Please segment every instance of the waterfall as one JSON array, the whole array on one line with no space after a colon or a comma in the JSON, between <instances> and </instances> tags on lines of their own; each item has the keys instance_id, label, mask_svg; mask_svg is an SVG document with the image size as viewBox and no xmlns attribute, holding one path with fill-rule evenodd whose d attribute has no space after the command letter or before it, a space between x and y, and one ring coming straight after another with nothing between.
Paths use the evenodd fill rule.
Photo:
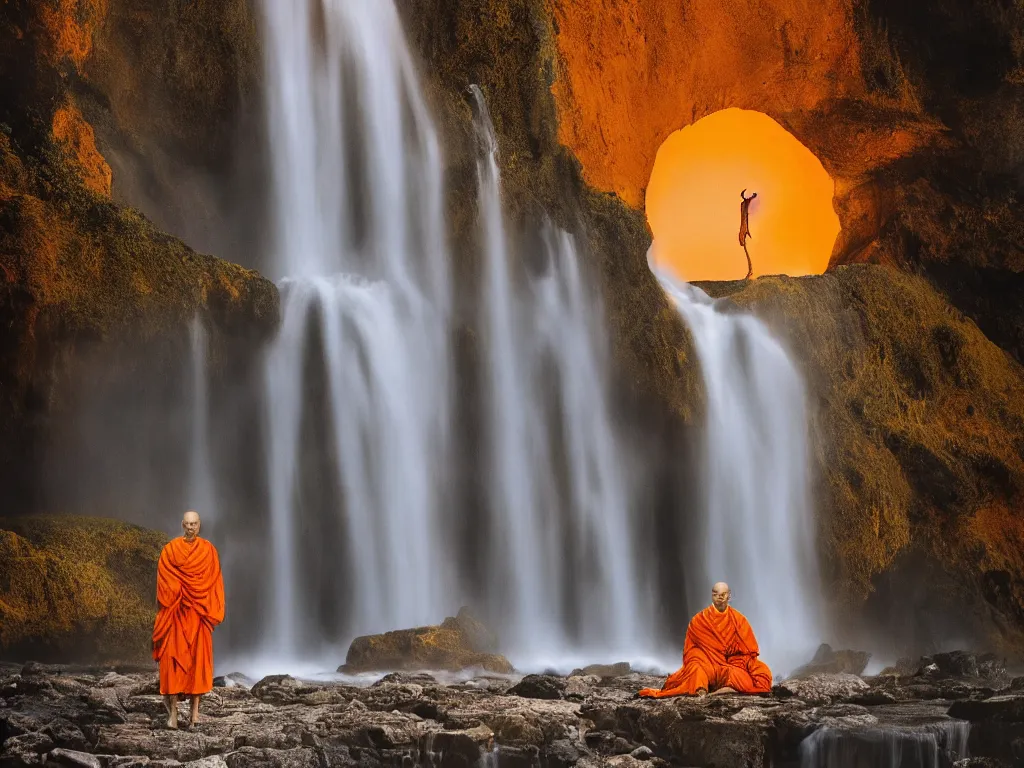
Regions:
<instances>
[{"instance_id":1,"label":"waterfall","mask_svg":"<svg viewBox=\"0 0 1024 768\"><path fill-rule=\"evenodd\" d=\"M611 417L607 388L608 368L603 319L593 287L585 285L573 237L545 222L543 230L543 273L517 281L502 219L497 143L482 91L472 86L479 146L478 185L485 260L481 326L486 329L489 431L490 511L496 522L491 542L491 578L512 633L511 642L520 658L552 662L570 646L585 654L636 654L639 647L649 648L651 639L636 637L637 622L651 617L645 576L637 567L629 515L630 490Z\"/></svg>"},{"instance_id":2,"label":"waterfall","mask_svg":"<svg viewBox=\"0 0 1024 768\"><path fill-rule=\"evenodd\" d=\"M510 247L502 218L496 139L479 89L473 89L477 117L483 274L479 295L464 297L478 312L483 354L478 373L486 405L483 443L466 474L477 474L487 489L480 508L459 509L451 465L458 425L453 425L452 282L445 236L441 155L392 2L345 0L264 1L269 122L273 162L273 272L282 294L282 323L264 362L268 504L266 616L258 618L265 659L277 665L329 652L336 663L352 636L440 622L472 595L499 631L506 654L522 668L652 656L658 639L651 632L654 596L630 516L634 485L612 417L604 320L597 285L588 278L573 236L545 221L536 232L540 267L528 270L516 247ZM459 525L470 531L463 540L453 534Z\"/></svg>"},{"instance_id":3,"label":"waterfall","mask_svg":"<svg viewBox=\"0 0 1024 768\"><path fill-rule=\"evenodd\" d=\"M188 508L198 511L205 524L216 518L216 500L209 442L209 400L207 378L208 343L206 330L201 319L197 315L190 324L190 357L192 380L187 502Z\"/></svg>"},{"instance_id":4,"label":"waterfall","mask_svg":"<svg viewBox=\"0 0 1024 768\"><path fill-rule=\"evenodd\" d=\"M901 727L872 727L852 729L825 727L817 730L800 743L800 768L858 768L862 766L880 766L898 768L943 768L969 756L968 742L971 724L963 721L941 721Z\"/></svg>"},{"instance_id":5,"label":"waterfall","mask_svg":"<svg viewBox=\"0 0 1024 768\"><path fill-rule=\"evenodd\" d=\"M449 609L444 563L438 556L439 514L447 456L449 259L444 240L442 170L439 146L392 3L343 0L264 1L265 39L274 188L274 267L282 292L282 327L266 362L266 375L272 571L269 576L272 630L267 635L268 650L289 659L317 647L326 614L339 613L341 600L349 598L347 616L327 624L344 626L348 635L439 621ZM322 474L309 481L307 435L326 424L327 444L319 446ZM322 381L322 399L310 396Z\"/></svg>"},{"instance_id":6,"label":"waterfall","mask_svg":"<svg viewBox=\"0 0 1024 768\"><path fill-rule=\"evenodd\" d=\"M815 554L814 518L811 507L806 399L802 378L786 352L761 321L750 315L721 312L701 289L676 280L655 266L653 246L648 256L648 264L692 332L707 395L705 497L703 559L687 578L692 605L709 605L712 584L727 581L733 594L732 604L749 618L761 648L761 655L778 677L808 659L822 638L822 610Z\"/></svg>"}]
</instances>

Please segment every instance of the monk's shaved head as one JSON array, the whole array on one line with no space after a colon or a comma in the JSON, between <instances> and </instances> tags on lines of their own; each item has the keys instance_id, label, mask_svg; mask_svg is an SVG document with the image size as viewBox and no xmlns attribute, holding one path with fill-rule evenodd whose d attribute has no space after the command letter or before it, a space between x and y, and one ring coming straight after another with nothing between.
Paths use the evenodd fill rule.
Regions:
<instances>
[{"instance_id":1,"label":"monk's shaved head","mask_svg":"<svg viewBox=\"0 0 1024 768\"><path fill-rule=\"evenodd\" d=\"M728 606L729 601L731 596L731 592L727 583L723 582L716 582L712 588L712 603L719 612L724 612Z\"/></svg>"},{"instance_id":2,"label":"monk's shaved head","mask_svg":"<svg viewBox=\"0 0 1024 768\"><path fill-rule=\"evenodd\" d=\"M193 541L198 534L201 522L198 513L192 510L185 512L182 522L182 527L186 541Z\"/></svg>"}]
</instances>

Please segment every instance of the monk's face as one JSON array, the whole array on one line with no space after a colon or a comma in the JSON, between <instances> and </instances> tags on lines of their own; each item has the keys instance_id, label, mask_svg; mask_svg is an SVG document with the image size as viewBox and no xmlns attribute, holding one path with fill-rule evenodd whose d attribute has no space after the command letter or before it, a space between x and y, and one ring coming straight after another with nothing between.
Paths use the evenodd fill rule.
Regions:
<instances>
[{"instance_id":1,"label":"monk's face","mask_svg":"<svg viewBox=\"0 0 1024 768\"><path fill-rule=\"evenodd\" d=\"M182 522L182 528L186 541L191 541L195 539L199 532L200 526L200 519L197 513L193 511L188 511L185 515Z\"/></svg>"},{"instance_id":2,"label":"monk's face","mask_svg":"<svg viewBox=\"0 0 1024 768\"><path fill-rule=\"evenodd\" d=\"M728 585L724 583L716 583L712 590L712 603L719 612L724 612L728 605L731 595Z\"/></svg>"}]
</instances>

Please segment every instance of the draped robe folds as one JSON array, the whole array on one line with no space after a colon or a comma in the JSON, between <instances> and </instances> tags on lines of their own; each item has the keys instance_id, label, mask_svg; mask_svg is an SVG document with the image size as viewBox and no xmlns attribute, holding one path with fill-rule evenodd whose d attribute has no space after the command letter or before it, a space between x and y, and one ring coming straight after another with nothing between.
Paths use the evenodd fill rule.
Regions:
<instances>
[{"instance_id":1,"label":"draped robe folds","mask_svg":"<svg viewBox=\"0 0 1024 768\"><path fill-rule=\"evenodd\" d=\"M766 664L758 659L759 650L757 642L748 620L741 613L730 607L721 613L712 605L695 615L688 626L684 647L682 667L667 678L662 690L649 688L639 691L640 696L657 698L696 694L701 688L709 692L724 687L730 687L741 693L753 694L770 692L772 683L772 675Z\"/></svg>"},{"instance_id":2,"label":"draped robe folds","mask_svg":"<svg viewBox=\"0 0 1024 768\"><path fill-rule=\"evenodd\" d=\"M213 658L212 629L224 620L225 608L223 581L217 550L209 541L196 537L191 543L180 536L169 542L162 550L158 564L157 583L158 609L153 631L153 658L160 663L160 694L202 695L211 691L213 682Z\"/></svg>"}]
</instances>

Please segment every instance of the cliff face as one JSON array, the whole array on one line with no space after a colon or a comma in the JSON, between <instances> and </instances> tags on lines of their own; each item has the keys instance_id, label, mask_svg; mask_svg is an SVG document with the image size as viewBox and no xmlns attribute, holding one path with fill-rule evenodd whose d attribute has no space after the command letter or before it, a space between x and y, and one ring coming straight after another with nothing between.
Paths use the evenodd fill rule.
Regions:
<instances>
[{"instance_id":1,"label":"cliff face","mask_svg":"<svg viewBox=\"0 0 1024 768\"><path fill-rule=\"evenodd\" d=\"M862 615L878 621L883 637L918 649L970 626L980 644L1024 653L1024 523L1018 514L1024 493L1024 368L983 335L975 324L953 309L925 280L882 265L839 266L822 276L802 278L766 277L751 283L701 284L707 291L763 318L796 354L807 379L812 407L822 551L826 556L825 595L838 595L844 609L867 603L867 613L844 611L848 631L855 631Z\"/></svg>"},{"instance_id":2,"label":"cliff face","mask_svg":"<svg viewBox=\"0 0 1024 768\"><path fill-rule=\"evenodd\" d=\"M790 0L745 0L727 5L702 0L617 3L615 9L578 0L550 0L562 68L553 89L558 103L561 140L580 158L585 179L597 189L615 192L632 207L640 207L658 148L669 134L725 106L755 109L772 116L815 153L836 181L835 208L843 228L832 253L832 264L867 262L892 264L924 275L1002 347L1023 360L1021 304L1013 299L1023 284L1019 218L1014 215L1024 163L1024 134L1017 119L1024 92L1023 10L997 2L974 3L969 11L951 0L926 5L845 0L814 3Z\"/></svg>"},{"instance_id":3,"label":"cliff face","mask_svg":"<svg viewBox=\"0 0 1024 768\"><path fill-rule=\"evenodd\" d=\"M852 626L863 616L875 617L907 644L933 642L964 622L947 617L973 616L981 642L1024 647L1024 564L1021 560L1021 362L1024 358L1024 256L1020 218L1015 213L1024 177L1024 134L1016 117L1024 103L1024 10L1004 3L908 2L751 0L726 5L698 0L593 4L576 0L550 0L560 64L555 84L560 140L578 156L586 182L640 208L658 147L669 134L725 106L756 109L773 117L812 150L835 180L834 206L842 225L826 276L800 281L764 277L750 286L706 286L769 318L788 340L810 379L817 440L824 553L829 557L829 579ZM860 263L890 267L852 270L841 266Z\"/></svg>"},{"instance_id":4,"label":"cliff face","mask_svg":"<svg viewBox=\"0 0 1024 768\"><path fill-rule=\"evenodd\" d=\"M40 508L39 473L53 439L74 400L94 377L138 390L180 368L190 320L203 315L222 343L263 339L276 323L278 297L274 285L253 272L197 252L159 231L139 213L111 201L112 174L91 124L85 119L77 92L88 85L80 70L93 54L93 40L109 6L104 2L13 2L5 4L0 15L0 129L0 318L0 373L3 395L0 405L0 428L8 437L0 450L0 477L11 512Z\"/></svg>"}]
</instances>

